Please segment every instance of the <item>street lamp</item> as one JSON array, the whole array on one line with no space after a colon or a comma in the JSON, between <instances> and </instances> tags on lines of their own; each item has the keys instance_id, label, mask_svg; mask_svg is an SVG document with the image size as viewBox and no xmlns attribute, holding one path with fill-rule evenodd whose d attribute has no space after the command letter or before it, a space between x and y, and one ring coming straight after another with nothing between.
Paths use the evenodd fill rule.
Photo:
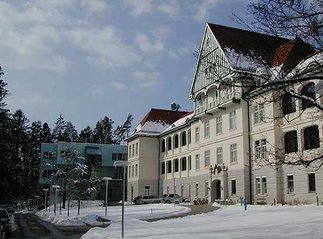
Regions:
<instances>
[{"instance_id":1,"label":"street lamp","mask_svg":"<svg viewBox=\"0 0 323 239\"><path fill-rule=\"evenodd\" d=\"M215 164L215 168L214 169L212 165L210 165L209 169L210 173L210 177L209 190L209 203L211 203L212 197L212 175L217 166Z\"/></svg>"},{"instance_id":2,"label":"street lamp","mask_svg":"<svg viewBox=\"0 0 323 239\"><path fill-rule=\"evenodd\" d=\"M127 167L128 163L127 161L115 161L113 165L115 167L122 167L123 169L123 186L122 195L123 193L122 198L122 222L121 233L122 239L124 236L124 209L125 193L125 186L126 172L125 168Z\"/></svg>"},{"instance_id":3,"label":"street lamp","mask_svg":"<svg viewBox=\"0 0 323 239\"><path fill-rule=\"evenodd\" d=\"M45 196L44 203L45 211L47 211L47 195L48 189L44 188L43 191L45 192Z\"/></svg>"},{"instance_id":4,"label":"street lamp","mask_svg":"<svg viewBox=\"0 0 323 239\"><path fill-rule=\"evenodd\" d=\"M106 181L105 196L105 216L107 216L107 209L108 195L108 181L112 179L111 177L104 177L103 176L102 181Z\"/></svg>"}]
</instances>

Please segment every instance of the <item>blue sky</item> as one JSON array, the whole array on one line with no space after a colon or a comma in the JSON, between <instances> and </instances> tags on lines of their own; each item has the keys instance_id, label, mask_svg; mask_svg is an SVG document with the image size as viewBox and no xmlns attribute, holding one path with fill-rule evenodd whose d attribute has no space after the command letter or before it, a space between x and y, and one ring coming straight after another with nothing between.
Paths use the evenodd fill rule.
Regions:
<instances>
[{"instance_id":1,"label":"blue sky","mask_svg":"<svg viewBox=\"0 0 323 239\"><path fill-rule=\"evenodd\" d=\"M7 99L8 107L12 112L20 108L31 121L39 120L48 123L52 129L59 114L75 125L79 131L88 125L94 127L97 121L106 115L115 121L114 126L122 123L128 114L134 115L134 127L151 108L170 109L171 101L181 105L181 110L191 111L193 103L188 98L189 91L196 61L192 53L199 46L206 21L236 27L241 27L232 20L232 11L243 15L249 0L99 0L0 0L0 63L5 73L3 78L8 84L7 89L11 92Z\"/></svg>"}]
</instances>

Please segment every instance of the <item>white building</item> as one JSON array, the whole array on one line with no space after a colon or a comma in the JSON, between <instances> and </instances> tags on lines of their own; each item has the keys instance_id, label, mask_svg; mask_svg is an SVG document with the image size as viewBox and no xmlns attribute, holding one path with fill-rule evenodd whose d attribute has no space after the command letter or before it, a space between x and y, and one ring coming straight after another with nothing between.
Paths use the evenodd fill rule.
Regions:
<instances>
[{"instance_id":1,"label":"white building","mask_svg":"<svg viewBox=\"0 0 323 239\"><path fill-rule=\"evenodd\" d=\"M128 200L132 200L136 195L149 194L161 195L174 192L190 199L205 198L212 201L230 199L234 201L244 198L253 203L315 202L318 198L323 202L323 174L318 166L322 159L309 164L313 160L323 156L323 112L313 105L323 103L322 97L314 92L319 81L314 77L322 71L316 72L317 66L322 67L322 54L316 52L299 38L290 40L213 24L206 24L189 96L194 102L194 111L190 113L171 110L162 110L152 109L143 119L128 139ZM309 80L294 82L295 76L302 74Z\"/></svg>"}]
</instances>

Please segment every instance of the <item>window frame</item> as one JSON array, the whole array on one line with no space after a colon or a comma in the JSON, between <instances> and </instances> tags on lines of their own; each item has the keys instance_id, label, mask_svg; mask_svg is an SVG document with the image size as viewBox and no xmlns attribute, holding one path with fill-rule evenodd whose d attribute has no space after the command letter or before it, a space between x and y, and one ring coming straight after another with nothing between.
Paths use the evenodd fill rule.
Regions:
<instances>
[{"instance_id":1,"label":"window frame","mask_svg":"<svg viewBox=\"0 0 323 239\"><path fill-rule=\"evenodd\" d=\"M229 112L229 130L233 130L237 129L236 122L236 110Z\"/></svg>"}]
</instances>

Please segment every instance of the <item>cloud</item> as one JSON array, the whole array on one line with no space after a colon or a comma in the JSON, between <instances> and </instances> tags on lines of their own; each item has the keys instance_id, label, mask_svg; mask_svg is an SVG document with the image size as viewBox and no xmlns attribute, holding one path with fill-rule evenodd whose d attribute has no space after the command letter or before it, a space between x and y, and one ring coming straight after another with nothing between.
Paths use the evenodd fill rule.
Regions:
<instances>
[{"instance_id":1,"label":"cloud","mask_svg":"<svg viewBox=\"0 0 323 239\"><path fill-rule=\"evenodd\" d=\"M88 11L93 12L102 12L106 10L107 8L107 4L105 0L82 0L81 3L81 7Z\"/></svg>"},{"instance_id":2,"label":"cloud","mask_svg":"<svg viewBox=\"0 0 323 239\"><path fill-rule=\"evenodd\" d=\"M191 55L193 54L194 48L193 44L187 43L184 44L175 49L170 50L169 53L170 57L174 59L179 59L184 56Z\"/></svg>"},{"instance_id":3,"label":"cloud","mask_svg":"<svg viewBox=\"0 0 323 239\"><path fill-rule=\"evenodd\" d=\"M192 6L194 10L195 14L193 14L193 19L199 22L204 22L208 18L209 12L222 0L202 0Z\"/></svg>"},{"instance_id":4,"label":"cloud","mask_svg":"<svg viewBox=\"0 0 323 239\"><path fill-rule=\"evenodd\" d=\"M114 88L118 90L125 90L127 88L126 84L119 82L113 82L111 83Z\"/></svg>"},{"instance_id":5,"label":"cloud","mask_svg":"<svg viewBox=\"0 0 323 239\"><path fill-rule=\"evenodd\" d=\"M152 41L154 40L149 39L148 36L142 33L138 33L137 35L136 33L135 41L138 46L143 52L150 53L157 53L162 51L163 49L163 44L162 42L158 40L154 42Z\"/></svg>"},{"instance_id":6,"label":"cloud","mask_svg":"<svg viewBox=\"0 0 323 239\"><path fill-rule=\"evenodd\" d=\"M142 88L150 88L160 84L160 76L159 72L153 71L150 72L146 71L136 71L134 74L134 76L135 80L139 83L139 87Z\"/></svg>"},{"instance_id":7,"label":"cloud","mask_svg":"<svg viewBox=\"0 0 323 239\"><path fill-rule=\"evenodd\" d=\"M90 62L98 64L108 68L115 67L121 67L140 62L141 61L141 57L132 46L123 43L121 39L118 35L115 28L112 26L106 26L100 29L87 28L83 28L75 29L70 31L66 34L69 40L74 44L79 47L87 53L88 53L87 60Z\"/></svg>"},{"instance_id":8,"label":"cloud","mask_svg":"<svg viewBox=\"0 0 323 239\"><path fill-rule=\"evenodd\" d=\"M146 14L152 13L153 7L152 0L142 0L138 1L130 0L123 0L124 5L130 8L131 8L131 12L130 10L131 15L136 16L140 16Z\"/></svg>"},{"instance_id":9,"label":"cloud","mask_svg":"<svg viewBox=\"0 0 323 239\"><path fill-rule=\"evenodd\" d=\"M174 1L170 1L168 2L163 2L159 5L157 9L161 12L165 13L168 16L173 19L180 19L180 8L178 4L178 2Z\"/></svg>"}]
</instances>

